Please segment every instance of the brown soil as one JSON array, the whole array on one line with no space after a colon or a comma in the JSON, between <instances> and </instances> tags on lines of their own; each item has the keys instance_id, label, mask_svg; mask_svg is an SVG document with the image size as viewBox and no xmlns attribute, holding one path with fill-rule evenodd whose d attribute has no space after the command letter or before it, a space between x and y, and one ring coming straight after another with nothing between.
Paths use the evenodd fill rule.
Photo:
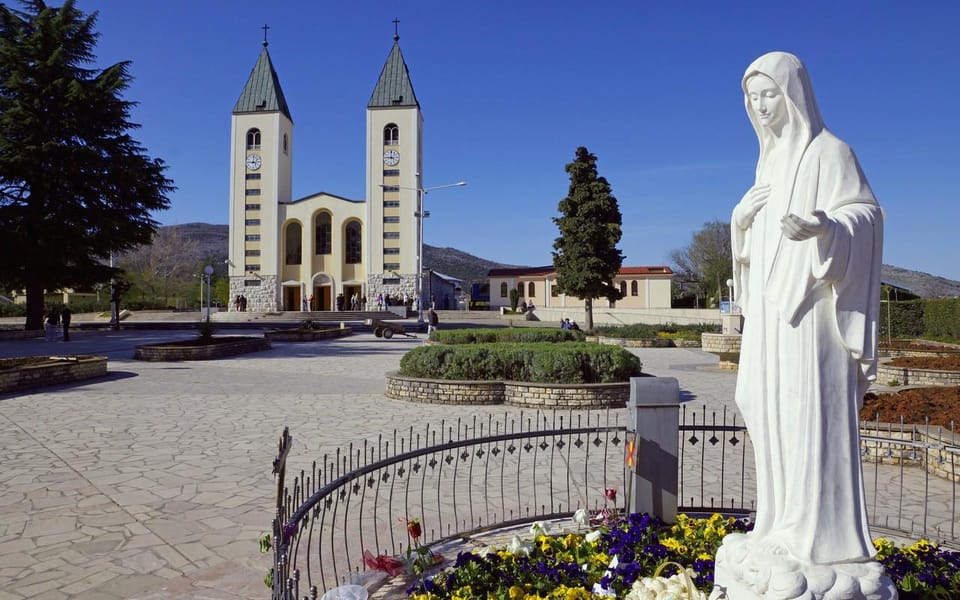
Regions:
<instances>
[{"instance_id":1,"label":"brown soil","mask_svg":"<svg viewBox=\"0 0 960 600\"><path fill-rule=\"evenodd\" d=\"M960 351L960 346L950 344L918 341L899 340L888 343L884 342L879 344L880 350L887 349L919 350L940 351Z\"/></svg>"},{"instance_id":2,"label":"brown soil","mask_svg":"<svg viewBox=\"0 0 960 600\"><path fill-rule=\"evenodd\" d=\"M960 386L944 387L913 388L889 393L867 393L864 398L864 404L860 414L861 419L868 421L876 421L879 412L879 421L883 423L899 423L902 416L905 424L925 424L925 419L929 417L931 425L951 427L951 422L960 429Z\"/></svg>"},{"instance_id":3,"label":"brown soil","mask_svg":"<svg viewBox=\"0 0 960 600\"><path fill-rule=\"evenodd\" d=\"M915 369L925 369L947 371L960 371L960 355L955 356L939 357L936 356L908 357L897 358L885 363L892 366L903 367Z\"/></svg>"}]
</instances>

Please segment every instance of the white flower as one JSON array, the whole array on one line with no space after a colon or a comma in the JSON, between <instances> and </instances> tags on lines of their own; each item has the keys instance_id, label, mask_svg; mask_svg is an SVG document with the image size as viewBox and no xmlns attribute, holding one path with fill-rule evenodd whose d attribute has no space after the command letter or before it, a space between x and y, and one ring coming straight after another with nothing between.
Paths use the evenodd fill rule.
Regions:
<instances>
[{"instance_id":1,"label":"white flower","mask_svg":"<svg viewBox=\"0 0 960 600\"><path fill-rule=\"evenodd\" d=\"M526 542L520 539L519 536L514 536L506 548L511 554L520 554L529 555L532 550L532 545L530 542Z\"/></svg>"},{"instance_id":2,"label":"white flower","mask_svg":"<svg viewBox=\"0 0 960 600\"><path fill-rule=\"evenodd\" d=\"M573 519L576 524L580 526L585 526L589 524L589 512L584 508L580 508L573 514Z\"/></svg>"},{"instance_id":3,"label":"white flower","mask_svg":"<svg viewBox=\"0 0 960 600\"><path fill-rule=\"evenodd\" d=\"M639 580L635 581L629 593L625 596L625 600L706 600L706 595L693 587L689 572L674 575L669 578L657 577L645 577Z\"/></svg>"},{"instance_id":4,"label":"white flower","mask_svg":"<svg viewBox=\"0 0 960 600\"><path fill-rule=\"evenodd\" d=\"M593 543L599 540L603 533L599 530L593 530L586 534L584 538L586 542Z\"/></svg>"},{"instance_id":5,"label":"white flower","mask_svg":"<svg viewBox=\"0 0 960 600\"><path fill-rule=\"evenodd\" d=\"M531 526L529 531L532 536L536 537L540 535L548 535L549 531L549 524L543 521L535 521Z\"/></svg>"}]
</instances>

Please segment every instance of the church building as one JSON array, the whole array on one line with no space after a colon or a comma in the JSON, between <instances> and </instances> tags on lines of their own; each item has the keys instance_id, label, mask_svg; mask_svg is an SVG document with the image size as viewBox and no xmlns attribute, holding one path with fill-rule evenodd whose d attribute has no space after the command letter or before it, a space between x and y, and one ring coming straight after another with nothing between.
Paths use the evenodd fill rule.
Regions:
<instances>
[{"instance_id":1,"label":"church building","mask_svg":"<svg viewBox=\"0 0 960 600\"><path fill-rule=\"evenodd\" d=\"M335 311L337 295L343 294L348 309L351 296L366 297L370 308L378 294L415 297L420 243L417 216L418 189L422 187L422 115L396 35L366 108L366 199L350 199L322 192L295 199L291 196L295 123L265 42L259 56L233 110L231 122L229 227L229 268L231 301L242 294L247 300L247 311L304 310Z\"/></svg>"}]
</instances>

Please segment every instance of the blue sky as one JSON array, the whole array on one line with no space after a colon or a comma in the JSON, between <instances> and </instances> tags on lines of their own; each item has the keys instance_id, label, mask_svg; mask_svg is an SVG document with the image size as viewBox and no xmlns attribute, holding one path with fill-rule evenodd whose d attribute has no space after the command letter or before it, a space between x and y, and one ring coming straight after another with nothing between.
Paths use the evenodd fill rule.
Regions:
<instances>
[{"instance_id":1,"label":"blue sky","mask_svg":"<svg viewBox=\"0 0 960 600\"><path fill-rule=\"evenodd\" d=\"M556 228L551 220L569 185L564 168L581 144L598 156L599 173L609 180L623 215L625 265L669 264L669 251L682 248L707 220L727 220L734 205L752 183L758 144L744 111L740 82L744 69L756 57L773 49L794 52L807 64L827 127L853 147L887 216L884 262L959 280L960 92L960 2L803 2L492 1L467 3L438 0L413 1L77 0L82 11L99 10L99 65L130 59L135 82L125 97L140 103L132 117L143 126L136 135L151 155L164 159L177 186L170 209L155 216L163 224L228 222L229 116L260 51L264 24L269 24L269 48L294 119L294 197L325 191L358 200L364 197L365 108L392 43L394 17L400 19L400 42L424 116L424 185L431 186L466 180L469 185L427 195L426 244L452 247L508 264L549 265Z\"/></svg>"}]
</instances>

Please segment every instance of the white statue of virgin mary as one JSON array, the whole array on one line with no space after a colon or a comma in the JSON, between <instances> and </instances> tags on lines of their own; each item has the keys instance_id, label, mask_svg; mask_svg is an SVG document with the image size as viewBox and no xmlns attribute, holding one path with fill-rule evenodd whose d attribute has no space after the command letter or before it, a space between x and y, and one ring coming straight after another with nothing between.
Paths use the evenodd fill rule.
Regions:
<instances>
[{"instance_id":1,"label":"white statue of virgin mary","mask_svg":"<svg viewBox=\"0 0 960 600\"><path fill-rule=\"evenodd\" d=\"M880 565L871 559L875 553L868 529L859 449L858 412L870 381L875 378L883 215L850 147L825 129L805 66L792 54L774 51L757 59L746 71L742 83L747 113L761 143L755 183L734 209L731 222L735 296L745 318L735 399L747 425L756 455L757 495L755 528L748 536L728 536L716 559L718 587L743 578L757 598L814 598L832 588L850 598L890 598ZM811 579L808 568L841 563L850 567L827 578L821 567Z\"/></svg>"}]
</instances>

